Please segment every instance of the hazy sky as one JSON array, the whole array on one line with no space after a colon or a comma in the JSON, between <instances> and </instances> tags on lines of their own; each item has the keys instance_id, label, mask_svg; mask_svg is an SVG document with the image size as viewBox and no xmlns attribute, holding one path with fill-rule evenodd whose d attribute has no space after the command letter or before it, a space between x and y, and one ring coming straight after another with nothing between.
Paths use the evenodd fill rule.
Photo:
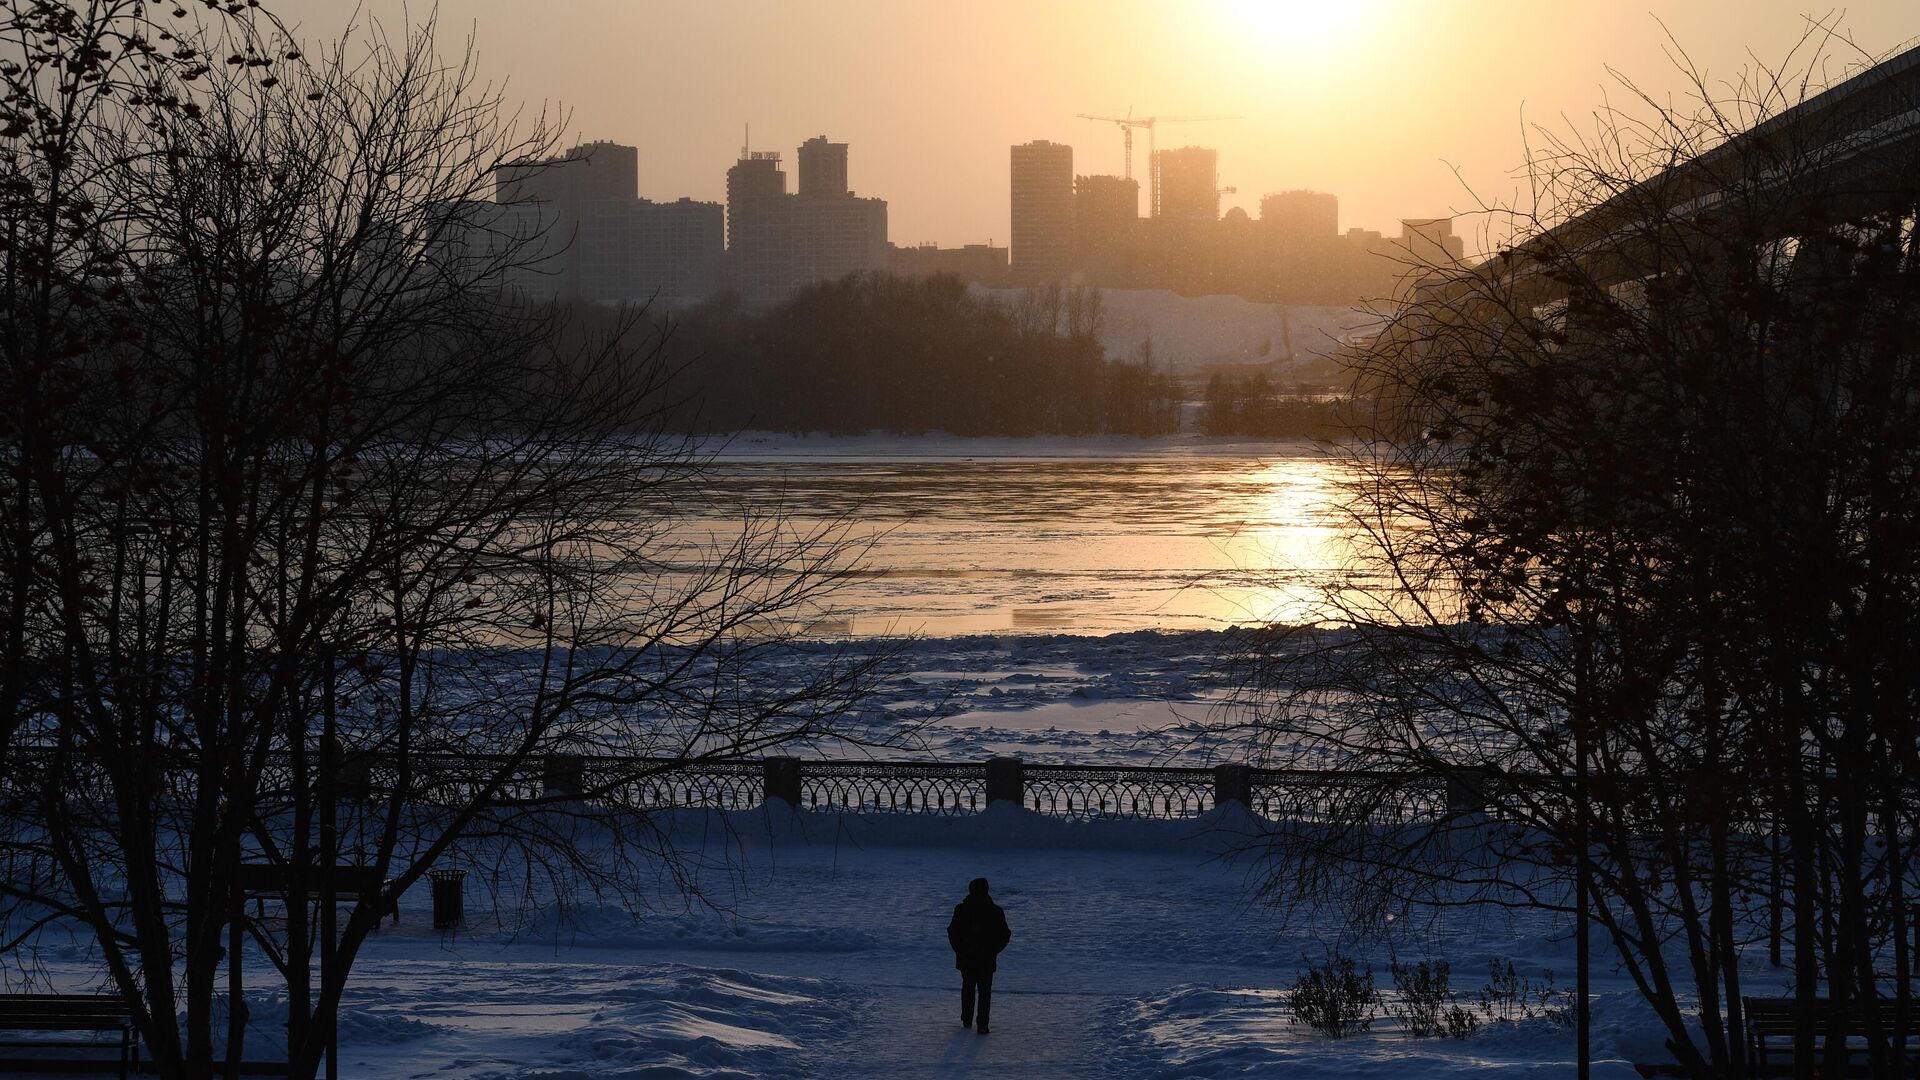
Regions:
<instances>
[{"instance_id":1,"label":"hazy sky","mask_svg":"<svg viewBox=\"0 0 1920 1080\"><path fill-rule=\"evenodd\" d=\"M1077 114L1239 114L1238 120L1166 126L1161 148L1193 144L1218 148L1225 205L1256 209L1262 193L1306 186L1339 195L1341 226L1396 230L1398 218L1445 215L1512 192L1526 124L1564 125L1621 93L1609 66L1660 95L1680 90L1667 34L1712 76L1733 76L1754 58L1777 63L1819 16L1853 42L1829 47L1836 65L1893 51L1920 38L1920 0L1868 0L1845 8L1809 7L1787 0L1215 0L962 0L441 0L444 45L452 50L472 31L488 75L508 80L511 97L570 109L575 135L638 145L642 196L722 200L725 174L751 122L753 147L784 152L816 133L851 143L851 182L857 193L888 198L894 243L1008 240L1008 145L1042 137L1073 145L1077 173L1120 173L1123 141L1118 126L1075 118ZM310 35L333 35L354 6L347 0L267 0ZM363 10L391 23L403 17L401 0L365 0ZM1145 134L1135 144L1135 176L1145 178ZM431 8L413 0L415 19Z\"/></svg>"}]
</instances>

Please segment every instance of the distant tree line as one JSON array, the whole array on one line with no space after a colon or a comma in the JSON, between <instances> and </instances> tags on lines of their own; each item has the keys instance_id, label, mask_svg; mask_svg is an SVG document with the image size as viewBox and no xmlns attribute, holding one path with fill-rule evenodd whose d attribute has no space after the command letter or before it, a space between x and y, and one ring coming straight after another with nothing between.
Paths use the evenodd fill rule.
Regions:
<instances>
[{"instance_id":1,"label":"distant tree line","mask_svg":"<svg viewBox=\"0 0 1920 1080\"><path fill-rule=\"evenodd\" d=\"M1206 434L1218 436L1248 436L1270 438L1308 438L1332 441L1345 437L1352 428L1346 397L1314 392L1301 386L1284 387L1270 379L1264 371L1242 376L1215 374L1208 380L1202 422Z\"/></svg>"},{"instance_id":2,"label":"distant tree line","mask_svg":"<svg viewBox=\"0 0 1920 1080\"><path fill-rule=\"evenodd\" d=\"M877 274L859 274L809 287L770 311L754 314L725 298L674 318L665 331L667 352L682 366L687 399L681 422L691 430L725 431L752 428L799 432L949 432L962 435L1158 435L1177 429L1178 387L1146 354L1133 361L1109 359L1098 337L1104 313L1099 290L1053 286L1031 289L1009 302L976 294L956 277L903 278Z\"/></svg>"}]
</instances>

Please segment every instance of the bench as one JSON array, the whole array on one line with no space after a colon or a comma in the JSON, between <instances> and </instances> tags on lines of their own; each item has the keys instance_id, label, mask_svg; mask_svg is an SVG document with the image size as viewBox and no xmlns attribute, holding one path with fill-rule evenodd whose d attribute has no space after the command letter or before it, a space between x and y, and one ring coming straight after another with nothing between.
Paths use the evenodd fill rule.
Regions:
<instances>
[{"instance_id":1,"label":"bench","mask_svg":"<svg viewBox=\"0 0 1920 1080\"><path fill-rule=\"evenodd\" d=\"M119 1049L119 1075L124 1079L139 1066L139 1041L134 1027L132 1010L116 995L0 994L0 1031L118 1031L120 1035ZM100 1040L13 1040L0 1041L0 1046L15 1048L71 1048L111 1046ZM0 1071L13 1071L26 1066L9 1060L0 1061Z\"/></svg>"},{"instance_id":2,"label":"bench","mask_svg":"<svg viewBox=\"0 0 1920 1080\"><path fill-rule=\"evenodd\" d=\"M1746 1024L1750 1076L1756 1078L1792 1077L1795 1071L1794 1040L1800 1018L1811 1013L1816 1035L1815 1066L1823 1068L1826 1058L1826 1042L1836 1016L1828 999L1760 998L1742 998ZM1920 1077L1920 999L1910 1003L1903 1030L1896 1003L1882 999L1872 1002L1849 1001L1839 1015L1838 1031L1847 1039L1845 1076L1871 1076L1867 1020L1872 1017L1883 1036L1897 1041L1904 1035L1904 1062L1898 1076Z\"/></svg>"}]
</instances>

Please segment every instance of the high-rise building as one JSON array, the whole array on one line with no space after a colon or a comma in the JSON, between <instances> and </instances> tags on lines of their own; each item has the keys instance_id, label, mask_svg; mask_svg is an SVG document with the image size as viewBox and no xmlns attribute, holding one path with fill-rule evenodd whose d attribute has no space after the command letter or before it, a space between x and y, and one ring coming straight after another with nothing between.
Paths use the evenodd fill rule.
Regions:
<instances>
[{"instance_id":1,"label":"high-rise building","mask_svg":"<svg viewBox=\"0 0 1920 1080\"><path fill-rule=\"evenodd\" d=\"M761 219L768 210L768 201L786 195L786 173L780 169L781 160L778 152L745 152L726 173L727 211L726 242L730 252L759 243L764 224Z\"/></svg>"},{"instance_id":2,"label":"high-rise building","mask_svg":"<svg viewBox=\"0 0 1920 1080\"><path fill-rule=\"evenodd\" d=\"M1117 287L1128 285L1135 271L1139 218L1139 183L1133 179L1106 175L1076 177L1074 210L1076 265L1093 283Z\"/></svg>"},{"instance_id":3,"label":"high-rise building","mask_svg":"<svg viewBox=\"0 0 1920 1080\"><path fill-rule=\"evenodd\" d=\"M853 197L847 186L847 143L831 143L822 135L800 146L800 193L788 195L778 153L746 152L728 172L727 247L732 284L748 302L777 302L810 283L838 278L852 272L885 270L887 261L887 205L883 199Z\"/></svg>"},{"instance_id":4,"label":"high-rise building","mask_svg":"<svg viewBox=\"0 0 1920 1080\"><path fill-rule=\"evenodd\" d=\"M802 143L798 149L798 195L809 197L823 197L844 196L850 193L848 178L848 144L829 142L825 136L817 136Z\"/></svg>"},{"instance_id":5,"label":"high-rise building","mask_svg":"<svg viewBox=\"0 0 1920 1080\"><path fill-rule=\"evenodd\" d=\"M719 290L724 247L724 211L722 205L683 198L668 204L639 199L606 199L583 201L574 246L579 269L577 286L580 297L591 302L616 303L657 297L676 300L705 297Z\"/></svg>"},{"instance_id":6,"label":"high-rise building","mask_svg":"<svg viewBox=\"0 0 1920 1080\"><path fill-rule=\"evenodd\" d=\"M717 292L724 249L723 209L717 204L682 199L674 203L656 203L638 198L638 149L600 140L582 144L557 157L502 167L496 178L496 209L472 211L458 248L479 278L498 281L498 287L542 297L560 297L603 303L626 303L656 298L692 299ZM502 264L488 270L487 260Z\"/></svg>"},{"instance_id":7,"label":"high-rise building","mask_svg":"<svg viewBox=\"0 0 1920 1080\"><path fill-rule=\"evenodd\" d=\"M1338 237L1338 200L1334 194L1304 190L1294 190L1265 195L1260 202L1260 225L1276 245L1288 249L1301 249L1331 245Z\"/></svg>"},{"instance_id":8,"label":"high-rise building","mask_svg":"<svg viewBox=\"0 0 1920 1080\"><path fill-rule=\"evenodd\" d=\"M1218 155L1214 149L1196 147L1157 151L1153 165L1158 177L1158 204L1154 216L1177 221L1216 221L1219 217Z\"/></svg>"},{"instance_id":9,"label":"high-rise building","mask_svg":"<svg viewBox=\"0 0 1920 1080\"><path fill-rule=\"evenodd\" d=\"M732 286L743 296L757 299L781 294L790 275L785 261L788 251L786 174L780 168L780 155L776 152L746 152L728 171L726 237L728 272Z\"/></svg>"},{"instance_id":10,"label":"high-rise building","mask_svg":"<svg viewBox=\"0 0 1920 1080\"><path fill-rule=\"evenodd\" d=\"M727 173L727 192L729 201L739 197L777 196L786 194L786 173L780 168L781 158L779 152L746 152Z\"/></svg>"},{"instance_id":11,"label":"high-rise building","mask_svg":"<svg viewBox=\"0 0 1920 1080\"><path fill-rule=\"evenodd\" d=\"M1265 195L1261 200L1259 223L1247 240L1247 250L1241 263L1258 296L1293 303L1341 294L1339 282L1349 278L1351 246L1343 247L1338 229L1338 200L1333 194L1305 190L1294 190Z\"/></svg>"},{"instance_id":12,"label":"high-rise building","mask_svg":"<svg viewBox=\"0 0 1920 1080\"><path fill-rule=\"evenodd\" d=\"M571 212L582 201L594 199L633 199L638 197L638 148L605 141L596 141L579 145L554 158L536 162L523 162L501 168L496 179L496 201L505 204L537 202Z\"/></svg>"},{"instance_id":13,"label":"high-rise building","mask_svg":"<svg viewBox=\"0 0 1920 1080\"><path fill-rule=\"evenodd\" d=\"M1046 282L1063 279L1072 269L1074 232L1074 179L1071 146L1041 140L1011 147L1011 272L1017 281Z\"/></svg>"},{"instance_id":14,"label":"high-rise building","mask_svg":"<svg viewBox=\"0 0 1920 1080\"><path fill-rule=\"evenodd\" d=\"M1444 267L1459 263L1464 257L1464 239L1452 233L1453 218L1403 219L1399 244L1415 264L1425 267Z\"/></svg>"},{"instance_id":15,"label":"high-rise building","mask_svg":"<svg viewBox=\"0 0 1920 1080\"><path fill-rule=\"evenodd\" d=\"M903 277L926 277L938 275L951 275L966 281L989 285L1003 285L1007 274L1009 253L1007 248L988 244L970 244L957 248L941 248L930 242L908 247L889 246L888 273Z\"/></svg>"},{"instance_id":16,"label":"high-rise building","mask_svg":"<svg viewBox=\"0 0 1920 1080\"><path fill-rule=\"evenodd\" d=\"M793 196L790 202L792 252L789 281L784 291L789 293L812 283L835 280L854 272L883 272L887 266L888 204L879 198L857 198L844 194L837 196Z\"/></svg>"},{"instance_id":17,"label":"high-rise building","mask_svg":"<svg viewBox=\"0 0 1920 1080\"><path fill-rule=\"evenodd\" d=\"M548 205L531 202L508 204L482 200L458 200L436 205L433 231L439 238L428 245L426 257L463 288L549 299L563 292L569 277L566 255L571 226L563 228L562 213Z\"/></svg>"}]
</instances>

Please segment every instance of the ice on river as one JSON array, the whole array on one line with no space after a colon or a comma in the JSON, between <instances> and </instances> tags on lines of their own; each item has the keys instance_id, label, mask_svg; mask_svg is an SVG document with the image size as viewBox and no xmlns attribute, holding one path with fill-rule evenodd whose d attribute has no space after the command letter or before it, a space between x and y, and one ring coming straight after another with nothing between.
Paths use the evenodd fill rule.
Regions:
<instances>
[{"instance_id":1,"label":"ice on river","mask_svg":"<svg viewBox=\"0 0 1920 1080\"><path fill-rule=\"evenodd\" d=\"M1365 537L1339 508L1348 466L1321 448L1301 443L1253 443L1181 437L1159 439L802 437L747 433L713 445L714 456L700 480L673 494L672 559L695 563L712 555L746 515L776 515L797 533L847 526L849 536L871 544L860 552L860 571L816 607L790 613L799 624L850 636L1069 633L1091 635L1142 629L1217 629L1241 622L1308 619L1323 609L1324 589L1347 580Z\"/></svg>"},{"instance_id":2,"label":"ice on river","mask_svg":"<svg viewBox=\"0 0 1920 1080\"><path fill-rule=\"evenodd\" d=\"M880 688L862 730L872 736L912 727L903 755L966 761L1011 754L1035 763L1164 764L1212 759L1233 737L1218 730L1236 717L1230 656L1245 645L1237 633L1222 631L1172 632L1144 631L1096 638L1075 635L975 637L924 640L913 643L901 658L901 669Z\"/></svg>"}]
</instances>

